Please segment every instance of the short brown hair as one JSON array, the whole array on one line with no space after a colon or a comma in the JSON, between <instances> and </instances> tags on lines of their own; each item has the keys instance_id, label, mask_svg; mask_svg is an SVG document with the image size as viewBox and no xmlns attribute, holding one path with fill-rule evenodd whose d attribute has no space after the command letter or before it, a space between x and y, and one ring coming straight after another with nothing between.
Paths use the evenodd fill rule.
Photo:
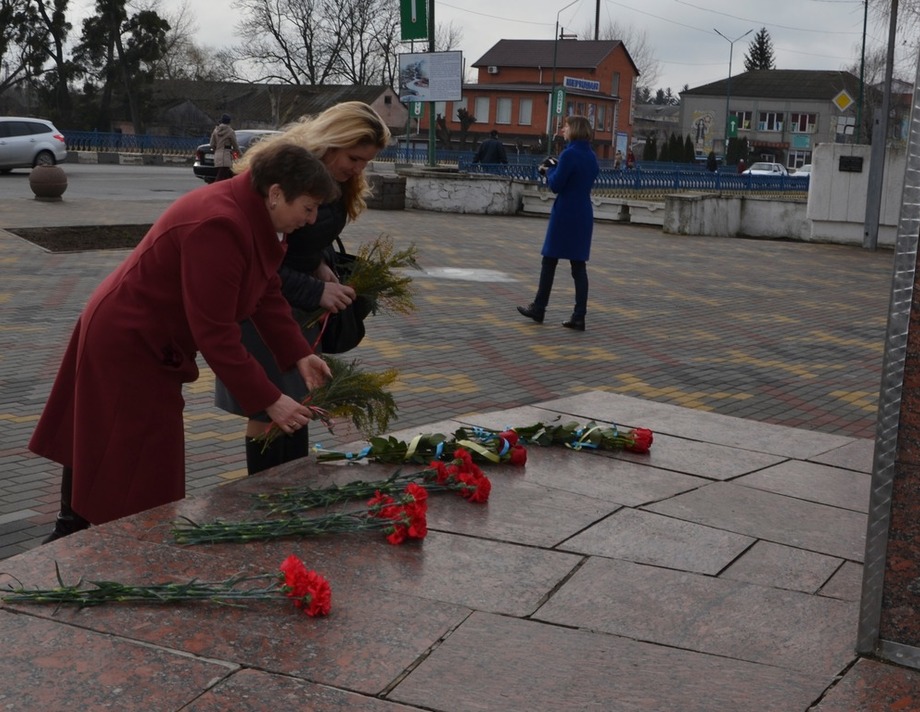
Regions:
<instances>
[{"instance_id":1,"label":"short brown hair","mask_svg":"<svg viewBox=\"0 0 920 712\"><path fill-rule=\"evenodd\" d=\"M570 127L570 140L585 140L589 141L593 140L593 130L587 118L580 115L570 115L565 118L565 124Z\"/></svg>"},{"instance_id":2,"label":"short brown hair","mask_svg":"<svg viewBox=\"0 0 920 712\"><path fill-rule=\"evenodd\" d=\"M293 142L281 140L276 140L252 157L250 164L252 186L263 196L267 196L270 186L278 184L287 202L303 195L309 195L324 204L338 199L341 190L322 162L311 154L308 150Z\"/></svg>"}]
</instances>

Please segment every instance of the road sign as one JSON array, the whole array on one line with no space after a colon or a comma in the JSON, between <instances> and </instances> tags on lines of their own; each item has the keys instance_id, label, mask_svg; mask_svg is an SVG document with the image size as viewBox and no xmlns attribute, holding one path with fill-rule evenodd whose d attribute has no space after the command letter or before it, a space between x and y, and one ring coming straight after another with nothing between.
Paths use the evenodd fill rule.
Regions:
<instances>
[{"instance_id":1,"label":"road sign","mask_svg":"<svg viewBox=\"0 0 920 712\"><path fill-rule=\"evenodd\" d=\"M738 134L738 123L739 123L737 115L729 117L728 128L728 138L737 138Z\"/></svg>"},{"instance_id":2,"label":"road sign","mask_svg":"<svg viewBox=\"0 0 920 712\"><path fill-rule=\"evenodd\" d=\"M428 31L427 8L426 0L400 0L401 26L401 40L405 41L428 38Z\"/></svg>"},{"instance_id":3,"label":"road sign","mask_svg":"<svg viewBox=\"0 0 920 712\"><path fill-rule=\"evenodd\" d=\"M423 114L424 108L424 102L410 102L410 113L413 118L421 118Z\"/></svg>"}]
</instances>

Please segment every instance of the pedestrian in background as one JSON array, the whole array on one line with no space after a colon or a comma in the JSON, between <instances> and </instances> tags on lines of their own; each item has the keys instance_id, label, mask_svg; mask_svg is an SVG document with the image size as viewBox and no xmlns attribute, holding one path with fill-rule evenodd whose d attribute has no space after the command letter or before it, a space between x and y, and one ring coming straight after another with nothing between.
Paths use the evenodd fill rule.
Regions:
<instances>
[{"instance_id":1,"label":"pedestrian in background","mask_svg":"<svg viewBox=\"0 0 920 712\"><path fill-rule=\"evenodd\" d=\"M209 143L213 156L214 165L216 169L215 181L223 180L231 177L234 157L239 155L240 149L234 129L230 126L231 118L229 114L224 113L219 122L212 132Z\"/></svg>"},{"instance_id":2,"label":"pedestrian in background","mask_svg":"<svg viewBox=\"0 0 920 712\"><path fill-rule=\"evenodd\" d=\"M593 228L593 207L591 201L591 191L599 171L597 159L591 147L593 131L587 117L576 115L566 117L562 135L568 144L560 154L557 162L545 161L538 170L546 176L547 185L556 195L553 205L542 251L542 265L536 297L528 306L517 306L519 313L539 323L543 323L559 259L569 259L575 287L575 305L571 317L562 323L564 327L584 332L588 293L588 282L586 263L589 259Z\"/></svg>"},{"instance_id":3,"label":"pedestrian in background","mask_svg":"<svg viewBox=\"0 0 920 712\"><path fill-rule=\"evenodd\" d=\"M318 206L336 199L340 191L323 164L302 146L279 141L252 162L250 169L234 178L204 186L179 198L165 211L121 265L94 290L75 327L48 400L29 445L30 450L62 465L61 508L48 541L185 497L185 458L182 387L198 378L197 353L250 411L266 410L282 432L292 433L310 421L310 411L276 387L241 344L240 321L251 317L282 368L295 367L308 388L316 388L332 375L326 363L311 350L281 293L277 270L285 251L281 236L315 220Z\"/></svg>"},{"instance_id":4,"label":"pedestrian in background","mask_svg":"<svg viewBox=\"0 0 920 712\"><path fill-rule=\"evenodd\" d=\"M715 153L711 150L707 157L706 167L709 172L716 172L718 168L718 162Z\"/></svg>"},{"instance_id":5,"label":"pedestrian in background","mask_svg":"<svg viewBox=\"0 0 920 712\"><path fill-rule=\"evenodd\" d=\"M486 164L507 164L507 155L503 144L498 138L498 133L495 129L490 132L490 138L485 140L480 144L473 160L473 163Z\"/></svg>"}]
</instances>

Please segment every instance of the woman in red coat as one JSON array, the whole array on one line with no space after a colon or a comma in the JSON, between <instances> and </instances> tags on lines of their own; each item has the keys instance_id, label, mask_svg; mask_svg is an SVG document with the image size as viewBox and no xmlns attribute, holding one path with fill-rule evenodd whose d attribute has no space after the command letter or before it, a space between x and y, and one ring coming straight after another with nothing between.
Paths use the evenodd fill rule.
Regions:
<instances>
[{"instance_id":1,"label":"woman in red coat","mask_svg":"<svg viewBox=\"0 0 920 712\"><path fill-rule=\"evenodd\" d=\"M244 174L203 187L180 198L160 217L130 256L94 291L78 321L47 404L28 448L63 465L61 514L48 540L182 498L185 494L183 409L182 384L198 379L197 350L243 406L254 412L264 409L287 434L307 424L308 409L280 391L242 345L239 321L250 318L282 366L299 370L308 387L314 387L330 376L327 365L311 350L280 291L278 268L284 254L284 235L314 221L319 204L338 198L339 189L323 165L303 147L280 141L269 151L263 151Z\"/></svg>"}]
</instances>

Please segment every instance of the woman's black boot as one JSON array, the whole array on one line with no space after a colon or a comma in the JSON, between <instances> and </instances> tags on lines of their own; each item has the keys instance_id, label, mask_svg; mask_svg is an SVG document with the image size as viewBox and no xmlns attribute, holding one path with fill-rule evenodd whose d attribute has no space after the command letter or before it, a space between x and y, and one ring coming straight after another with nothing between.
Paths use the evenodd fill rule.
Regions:
<instances>
[{"instance_id":1,"label":"woman's black boot","mask_svg":"<svg viewBox=\"0 0 920 712\"><path fill-rule=\"evenodd\" d=\"M289 435L278 440L284 440L283 451L284 449L283 461L288 462L306 457L309 453L309 427L305 425Z\"/></svg>"},{"instance_id":2,"label":"woman's black boot","mask_svg":"<svg viewBox=\"0 0 920 712\"><path fill-rule=\"evenodd\" d=\"M91 526L89 522L74 512L71 506L73 469L65 466L62 470L61 493L61 506L53 530L42 542L43 544L51 542L87 528Z\"/></svg>"},{"instance_id":3,"label":"woman's black boot","mask_svg":"<svg viewBox=\"0 0 920 712\"><path fill-rule=\"evenodd\" d=\"M274 439L267 447L263 440L246 436L245 441L246 458L248 474L252 475L284 463L285 459L284 443L285 437L281 436Z\"/></svg>"}]
</instances>

